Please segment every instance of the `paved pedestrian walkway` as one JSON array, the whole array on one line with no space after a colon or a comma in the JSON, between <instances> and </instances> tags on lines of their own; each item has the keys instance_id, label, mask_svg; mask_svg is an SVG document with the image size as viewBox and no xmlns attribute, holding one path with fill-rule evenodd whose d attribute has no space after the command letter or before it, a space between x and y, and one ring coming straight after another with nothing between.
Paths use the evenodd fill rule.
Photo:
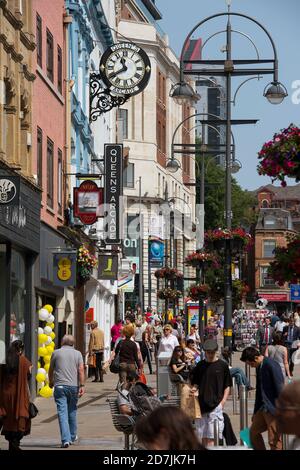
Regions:
<instances>
[{"instance_id":1,"label":"paved pedestrian walkway","mask_svg":"<svg viewBox=\"0 0 300 470\"><path fill-rule=\"evenodd\" d=\"M124 439L122 434L115 430L112 421L109 407L106 401L109 396L117 395L116 387L118 375L109 373L104 376L104 383L91 383L92 379L88 379L86 385L86 392L83 397L79 399L78 416L78 432L79 438L78 443L66 449L61 449L62 451L67 452L79 450L122 450L124 447ZM39 410L38 416L32 420L32 427L31 434L23 439L21 445L22 449L27 450L59 450L61 445L59 428L56 411L56 406L53 398L47 399L38 397L35 402ZM233 414L232 397L230 396L225 406L225 410L230 417L236 435L239 441L240 420L238 399L236 414ZM251 417L255 396L255 390L249 393L249 425L251 422ZM241 353L236 351L233 356L233 366L240 367L244 369L245 365L239 361ZM156 375L147 375L148 385L156 388ZM3 436L0 436L0 449L7 449L8 445ZM256 386L255 370L251 368L251 385ZM300 366L296 366L294 373L294 379L300 379ZM146 373L148 373L148 368L146 364Z\"/></svg>"}]
</instances>

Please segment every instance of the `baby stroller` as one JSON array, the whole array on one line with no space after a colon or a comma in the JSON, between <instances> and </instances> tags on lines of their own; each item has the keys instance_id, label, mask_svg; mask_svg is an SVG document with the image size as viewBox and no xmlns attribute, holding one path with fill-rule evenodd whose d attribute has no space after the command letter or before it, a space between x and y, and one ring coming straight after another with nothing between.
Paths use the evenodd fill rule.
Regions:
<instances>
[{"instance_id":1,"label":"baby stroller","mask_svg":"<svg viewBox=\"0 0 300 470\"><path fill-rule=\"evenodd\" d=\"M118 384L117 389L120 394L128 401L128 404L132 410L135 420L142 416L145 416L162 404L161 400L157 397L154 396L148 386L140 382L132 386L128 394L126 396L123 392L120 384Z\"/></svg>"}]
</instances>

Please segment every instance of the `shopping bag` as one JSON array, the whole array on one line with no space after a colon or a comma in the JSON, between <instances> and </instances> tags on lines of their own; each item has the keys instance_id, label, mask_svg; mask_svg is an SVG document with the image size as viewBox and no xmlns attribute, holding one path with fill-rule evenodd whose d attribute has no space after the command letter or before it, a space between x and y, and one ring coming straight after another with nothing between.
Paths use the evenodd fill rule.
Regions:
<instances>
[{"instance_id":1,"label":"shopping bag","mask_svg":"<svg viewBox=\"0 0 300 470\"><path fill-rule=\"evenodd\" d=\"M182 384L184 385L181 385L180 398L180 408L192 419L197 419L201 418L201 412L199 403L198 396L192 393L190 385L186 384Z\"/></svg>"},{"instance_id":2,"label":"shopping bag","mask_svg":"<svg viewBox=\"0 0 300 470\"><path fill-rule=\"evenodd\" d=\"M94 354L90 354L88 355L87 364L88 366L94 368L96 367L96 355Z\"/></svg>"},{"instance_id":3,"label":"shopping bag","mask_svg":"<svg viewBox=\"0 0 300 470\"><path fill-rule=\"evenodd\" d=\"M250 435L250 428L245 428L240 431L240 437L243 442L243 444L249 448L253 448L252 445Z\"/></svg>"},{"instance_id":4,"label":"shopping bag","mask_svg":"<svg viewBox=\"0 0 300 470\"><path fill-rule=\"evenodd\" d=\"M142 372L138 379L139 382L141 382L146 385L147 383L146 377L144 373Z\"/></svg>"}]
</instances>

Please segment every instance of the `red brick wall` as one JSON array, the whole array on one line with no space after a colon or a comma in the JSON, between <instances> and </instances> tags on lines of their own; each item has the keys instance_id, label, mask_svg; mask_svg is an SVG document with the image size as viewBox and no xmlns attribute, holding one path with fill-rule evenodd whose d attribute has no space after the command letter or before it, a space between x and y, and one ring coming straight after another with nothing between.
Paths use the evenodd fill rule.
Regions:
<instances>
[{"instance_id":1,"label":"red brick wall","mask_svg":"<svg viewBox=\"0 0 300 470\"><path fill-rule=\"evenodd\" d=\"M63 168L65 165L65 98L64 94L65 82L65 42L63 18L64 12L64 0L33 0L33 10L32 17L34 34L36 34L36 17L38 13L42 20L42 67L38 66L37 61L37 54L35 50L34 55L34 70L36 74L36 79L34 83L33 104L33 137L34 173L37 174L37 126L43 131L43 148L42 181L43 194L42 195L42 207L41 216L42 220L54 228L63 223L63 217L58 214L58 175L57 170L58 150L61 149L63 157ZM47 136L53 141L54 145L53 209L47 207ZM47 78L46 59L47 43L46 28L50 31L53 37L53 58L54 78L53 83ZM58 90L58 45L62 51L62 96ZM61 200L64 201L64 194Z\"/></svg>"}]
</instances>

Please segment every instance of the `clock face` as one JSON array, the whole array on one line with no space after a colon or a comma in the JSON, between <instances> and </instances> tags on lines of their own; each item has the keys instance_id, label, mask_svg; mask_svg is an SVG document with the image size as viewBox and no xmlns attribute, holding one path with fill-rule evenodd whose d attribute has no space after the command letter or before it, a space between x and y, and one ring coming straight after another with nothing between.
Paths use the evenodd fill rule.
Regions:
<instances>
[{"instance_id":1,"label":"clock face","mask_svg":"<svg viewBox=\"0 0 300 470\"><path fill-rule=\"evenodd\" d=\"M109 89L112 94L121 95L134 95L141 92L146 86L150 78L151 68L150 61L146 53L140 48L134 44L130 43L119 43L107 49L102 56L100 63L100 71L102 79L105 84Z\"/></svg>"}]
</instances>

